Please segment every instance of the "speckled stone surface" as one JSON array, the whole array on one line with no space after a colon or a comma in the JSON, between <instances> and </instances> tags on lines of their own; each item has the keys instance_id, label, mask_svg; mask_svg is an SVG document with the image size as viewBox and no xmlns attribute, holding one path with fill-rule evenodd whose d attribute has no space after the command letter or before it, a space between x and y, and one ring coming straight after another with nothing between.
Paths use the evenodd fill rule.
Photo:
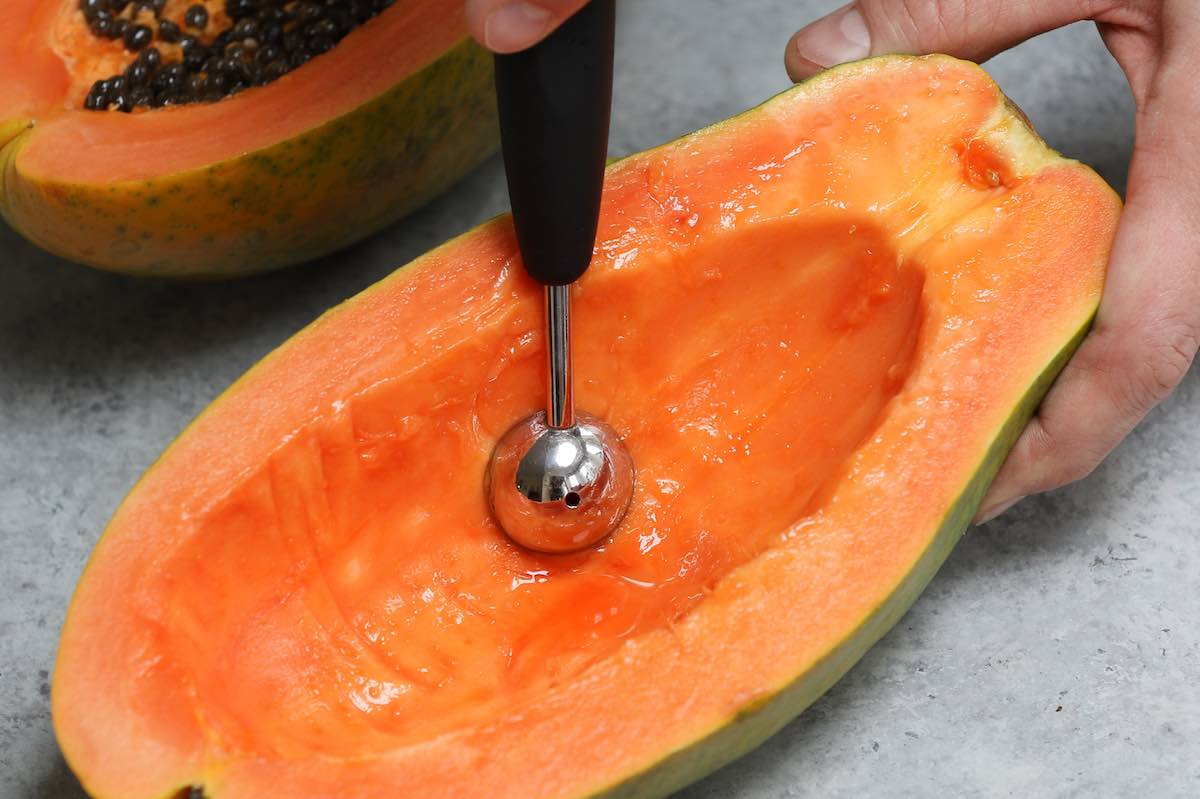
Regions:
<instances>
[{"instance_id":1,"label":"speckled stone surface","mask_svg":"<svg viewBox=\"0 0 1200 799\"><path fill-rule=\"evenodd\" d=\"M1194 375L1091 479L1056 494L1027 501L995 523L970 531L915 608L838 686L764 747L680 794L687 799L760 799L802 796L1200 796L1200 380ZM0 798L84 796L59 755L50 726L48 694L57 636L73 585L100 530L130 485L188 420L251 364L331 305L359 291L413 256L503 209L505 196L499 163L494 159L420 214L349 251L297 269L233 284L178 285L103 275L45 255L0 225ZM786 86L781 50L792 30L835 3L792 0L640 0L623 6L612 147L616 154L642 149L745 109ZM1092 164L1120 189L1132 141L1132 108L1123 80L1090 26L1076 26L1026 44L988 66L1055 147Z\"/></svg>"}]
</instances>

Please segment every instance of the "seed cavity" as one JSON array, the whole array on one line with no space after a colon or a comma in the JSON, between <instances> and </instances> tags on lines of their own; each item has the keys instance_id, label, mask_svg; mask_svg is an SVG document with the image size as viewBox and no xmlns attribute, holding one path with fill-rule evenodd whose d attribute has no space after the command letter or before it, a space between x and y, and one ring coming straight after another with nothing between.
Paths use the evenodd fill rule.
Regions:
<instances>
[{"instance_id":1,"label":"seed cavity","mask_svg":"<svg viewBox=\"0 0 1200 799\"><path fill-rule=\"evenodd\" d=\"M123 112L166 106L218 101L251 87L268 84L334 48L347 34L391 6L395 0L229 0L192 3L176 19L164 16L167 0L79 0L79 9L93 36L119 42L134 56L121 73L94 82L83 102L84 109L99 111L112 110Z\"/></svg>"}]
</instances>

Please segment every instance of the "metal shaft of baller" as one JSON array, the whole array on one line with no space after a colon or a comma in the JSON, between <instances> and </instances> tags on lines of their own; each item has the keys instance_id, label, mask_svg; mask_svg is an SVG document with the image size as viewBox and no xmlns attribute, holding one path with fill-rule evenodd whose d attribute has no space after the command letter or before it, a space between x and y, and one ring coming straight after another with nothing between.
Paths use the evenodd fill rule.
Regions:
<instances>
[{"instance_id":1,"label":"metal shaft of baller","mask_svg":"<svg viewBox=\"0 0 1200 799\"><path fill-rule=\"evenodd\" d=\"M545 308L548 364L547 407L547 423L551 428L560 429L569 428L575 424L574 412L570 317L570 285L548 285L545 290Z\"/></svg>"}]
</instances>

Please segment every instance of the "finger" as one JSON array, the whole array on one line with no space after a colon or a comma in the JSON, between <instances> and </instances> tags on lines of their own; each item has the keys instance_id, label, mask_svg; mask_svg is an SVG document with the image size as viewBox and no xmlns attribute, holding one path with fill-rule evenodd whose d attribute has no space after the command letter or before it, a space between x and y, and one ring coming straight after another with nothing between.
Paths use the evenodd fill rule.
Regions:
<instances>
[{"instance_id":1,"label":"finger","mask_svg":"<svg viewBox=\"0 0 1200 799\"><path fill-rule=\"evenodd\" d=\"M468 28L472 36L487 47L497 53L509 53L523 50L537 43L583 6L588 0L470 0L466 0L466 15Z\"/></svg>"},{"instance_id":2,"label":"finger","mask_svg":"<svg viewBox=\"0 0 1200 799\"><path fill-rule=\"evenodd\" d=\"M1088 475L1144 416L1181 381L1195 358L1200 337L1200 179L1180 166L1200 144L1191 126L1178 123L1200 99L1192 86L1178 86L1157 88L1157 100L1139 116L1138 141L1130 174L1129 200L1121 220L1095 328L1063 372L1003 466L984 499L978 522L993 518L1022 496L1058 487ZM1186 84L1187 72L1174 77L1175 84Z\"/></svg>"},{"instance_id":3,"label":"finger","mask_svg":"<svg viewBox=\"0 0 1200 799\"><path fill-rule=\"evenodd\" d=\"M975 61L982 61L1030 37L1102 12L1101 3L1090 0L857 0L797 32L789 42L785 56L785 64L790 77L797 82L833 65L886 53L925 53L940 52Z\"/></svg>"}]
</instances>

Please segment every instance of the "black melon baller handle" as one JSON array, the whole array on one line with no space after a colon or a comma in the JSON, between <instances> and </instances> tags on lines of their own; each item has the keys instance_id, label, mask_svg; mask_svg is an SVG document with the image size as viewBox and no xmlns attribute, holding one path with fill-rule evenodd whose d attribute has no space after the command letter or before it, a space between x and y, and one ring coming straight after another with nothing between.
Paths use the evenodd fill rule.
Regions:
<instances>
[{"instance_id":1,"label":"black melon baller handle","mask_svg":"<svg viewBox=\"0 0 1200 799\"><path fill-rule=\"evenodd\" d=\"M540 43L523 52L495 56L495 76L503 155L516 235L527 273L544 286L548 361L547 424L556 430L574 427L570 326L570 285L588 269L595 242L606 159L611 102L615 28L615 0L592 0Z\"/></svg>"},{"instance_id":2,"label":"black melon baller handle","mask_svg":"<svg viewBox=\"0 0 1200 799\"><path fill-rule=\"evenodd\" d=\"M611 103L615 21L615 0L592 0L540 43L525 51L495 57L495 77L503 154L516 233L526 269L535 280L547 286L562 286L575 282L587 269L594 245L607 152Z\"/></svg>"}]
</instances>

